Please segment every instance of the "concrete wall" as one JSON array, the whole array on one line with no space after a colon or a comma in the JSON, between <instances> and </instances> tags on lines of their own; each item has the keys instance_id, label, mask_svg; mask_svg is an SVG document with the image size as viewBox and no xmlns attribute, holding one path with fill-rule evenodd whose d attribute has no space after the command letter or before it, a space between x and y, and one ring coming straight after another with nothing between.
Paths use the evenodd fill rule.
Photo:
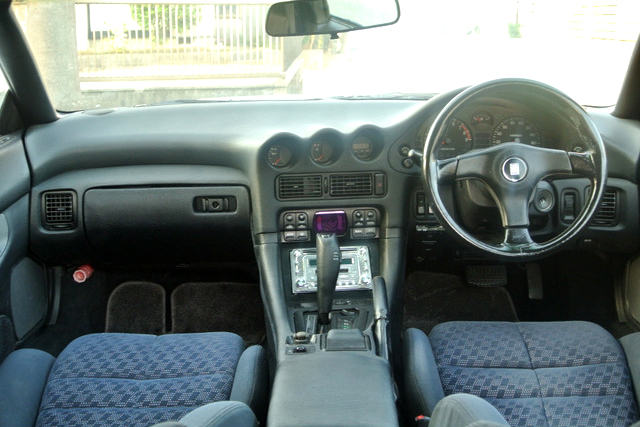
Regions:
<instances>
[{"instance_id":1,"label":"concrete wall","mask_svg":"<svg viewBox=\"0 0 640 427\"><path fill-rule=\"evenodd\" d=\"M79 97L80 88L75 26L75 0L25 0L27 21L26 30L31 48L38 62L38 66L50 95L55 105L63 105L70 110L76 108L76 101ZM71 23L71 32L68 26L60 23Z\"/></svg>"}]
</instances>

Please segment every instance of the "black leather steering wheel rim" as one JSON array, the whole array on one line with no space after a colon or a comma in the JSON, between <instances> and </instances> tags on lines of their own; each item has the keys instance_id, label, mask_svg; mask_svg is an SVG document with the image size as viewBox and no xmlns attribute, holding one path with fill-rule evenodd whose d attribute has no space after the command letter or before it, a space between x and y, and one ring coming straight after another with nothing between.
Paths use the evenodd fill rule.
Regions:
<instances>
[{"instance_id":1,"label":"black leather steering wheel rim","mask_svg":"<svg viewBox=\"0 0 640 427\"><path fill-rule=\"evenodd\" d=\"M501 79L487 82L468 88L452 99L441 111L435 120L427 136L423 156L423 175L430 205L440 224L460 238L463 242L484 253L503 260L528 261L548 255L562 248L588 225L597 211L606 187L607 163L604 145L596 126L583 108L565 94L546 84L526 79ZM567 115L582 135L589 143L586 151L582 153L565 152L561 150L541 149L517 143L507 143L485 149L477 150L443 161L437 159L437 142L444 140L448 125L461 108L481 97L504 90L539 96ZM535 242L531 239L528 228L528 217L524 221L522 209L529 204L526 193L534 182L555 174L576 174L589 178L591 191L580 212L569 226L557 235L544 242ZM478 179L485 182L500 210L504 229L504 239L501 244L486 243L465 230L449 211L442 195L442 183L446 181L452 182L460 179ZM525 165L517 165L514 170L524 172L514 177L508 175L509 165L520 162ZM526 156L533 156L537 161L527 163ZM510 206L505 200L516 201L517 207ZM545 165L546 160L553 164ZM550 169L545 172L546 165Z\"/></svg>"}]
</instances>

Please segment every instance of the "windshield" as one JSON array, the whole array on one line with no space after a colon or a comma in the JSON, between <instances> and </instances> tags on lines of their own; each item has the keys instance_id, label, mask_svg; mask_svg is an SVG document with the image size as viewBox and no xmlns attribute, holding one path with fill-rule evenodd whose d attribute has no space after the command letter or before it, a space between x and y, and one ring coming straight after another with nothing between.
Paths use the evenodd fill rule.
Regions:
<instances>
[{"instance_id":1,"label":"windshield","mask_svg":"<svg viewBox=\"0 0 640 427\"><path fill-rule=\"evenodd\" d=\"M604 1L592 0L559 1L555 0L459 0L446 2L431 0L400 0L401 17L396 25L341 34L336 41L327 36L273 38L263 31L269 1L231 0L224 2L156 3L63 0L54 2L15 1L12 7L28 38L54 105L61 111L126 106L182 100L269 96L330 97L334 96L421 97L500 77L528 77L555 86L585 105L607 106L615 103L640 27L640 7L637 0Z\"/></svg>"}]
</instances>

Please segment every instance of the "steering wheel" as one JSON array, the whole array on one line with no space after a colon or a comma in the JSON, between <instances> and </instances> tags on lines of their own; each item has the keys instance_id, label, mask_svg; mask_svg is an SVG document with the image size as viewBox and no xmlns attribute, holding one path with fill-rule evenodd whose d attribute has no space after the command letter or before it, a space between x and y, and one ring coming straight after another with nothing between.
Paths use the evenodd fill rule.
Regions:
<instances>
[{"instance_id":1,"label":"steering wheel","mask_svg":"<svg viewBox=\"0 0 640 427\"><path fill-rule=\"evenodd\" d=\"M606 185L607 161L603 142L592 120L580 106L560 91L539 82L521 79L502 79L487 82L466 89L450 101L438 115L428 134L423 155L423 173L432 209L442 225L470 245L483 252L502 259L525 261L545 256L559 249L588 225L597 210ZM498 99L506 94L520 102L535 100L542 106L564 116L580 137L580 145L587 148L582 152L537 147L516 142L507 142L484 149L473 150L446 160L437 160L439 142L444 141L449 125L460 109L480 99ZM588 178L591 183L591 191L582 209L569 226L546 242L533 242L529 229L529 206L538 183L547 177L556 175L576 175ZM459 180L478 180L484 183L499 210L504 233L502 243L492 243L481 240L464 229L448 208L443 199L443 190Z\"/></svg>"}]
</instances>

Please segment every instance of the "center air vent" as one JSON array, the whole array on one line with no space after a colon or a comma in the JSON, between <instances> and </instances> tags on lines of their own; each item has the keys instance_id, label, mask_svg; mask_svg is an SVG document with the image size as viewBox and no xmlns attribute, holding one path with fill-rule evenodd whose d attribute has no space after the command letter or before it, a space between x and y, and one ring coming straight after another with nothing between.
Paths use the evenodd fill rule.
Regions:
<instances>
[{"instance_id":1,"label":"center air vent","mask_svg":"<svg viewBox=\"0 0 640 427\"><path fill-rule=\"evenodd\" d=\"M330 175L330 194L332 197L353 196L364 196L373 195L373 179L372 174L368 173L369 174L350 174Z\"/></svg>"},{"instance_id":2,"label":"center air vent","mask_svg":"<svg viewBox=\"0 0 640 427\"><path fill-rule=\"evenodd\" d=\"M308 198L318 198L322 197L322 175L286 175L278 177L278 182L277 186L278 190L278 198L281 199Z\"/></svg>"},{"instance_id":3,"label":"center air vent","mask_svg":"<svg viewBox=\"0 0 640 427\"><path fill-rule=\"evenodd\" d=\"M47 229L62 230L72 229L75 225L75 214L74 210L75 204L75 193L71 191L53 191L44 193L42 200L42 214L43 224Z\"/></svg>"},{"instance_id":4,"label":"center air vent","mask_svg":"<svg viewBox=\"0 0 640 427\"><path fill-rule=\"evenodd\" d=\"M384 197L387 191L387 181L384 173L374 172L364 172L360 173L340 174L327 173L312 175L279 175L276 180L276 197L281 200L294 199L307 199L318 198L322 199L364 197Z\"/></svg>"},{"instance_id":5,"label":"center air vent","mask_svg":"<svg viewBox=\"0 0 640 427\"><path fill-rule=\"evenodd\" d=\"M604 194L597 212L592 222L592 225L609 227L617 224L617 208L618 194L616 190L611 188L607 188Z\"/></svg>"}]
</instances>

